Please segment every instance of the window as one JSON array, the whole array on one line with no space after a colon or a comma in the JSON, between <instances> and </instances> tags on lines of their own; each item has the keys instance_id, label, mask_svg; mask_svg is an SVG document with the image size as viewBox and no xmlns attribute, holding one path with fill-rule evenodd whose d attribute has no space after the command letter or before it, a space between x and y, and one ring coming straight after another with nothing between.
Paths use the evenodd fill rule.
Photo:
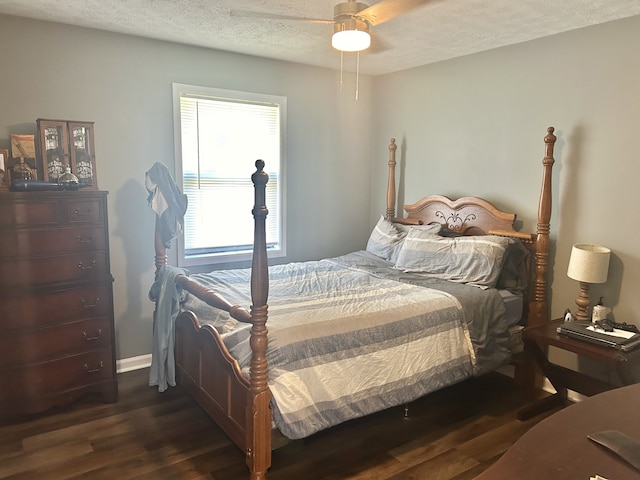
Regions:
<instances>
[{"instance_id":1,"label":"window","mask_svg":"<svg viewBox=\"0 0 640 480\"><path fill-rule=\"evenodd\" d=\"M250 176L255 170L255 160L265 160L265 170L269 176L266 193L268 213L266 224L267 251L270 257L285 256L283 200L284 131L286 123L286 97L275 96L177 84L173 88L177 179L182 179L182 190L188 197L188 206L185 218L183 235L178 240L178 262L182 267L251 259L253 243L254 221L251 211L254 203L254 192Z\"/></svg>"}]
</instances>

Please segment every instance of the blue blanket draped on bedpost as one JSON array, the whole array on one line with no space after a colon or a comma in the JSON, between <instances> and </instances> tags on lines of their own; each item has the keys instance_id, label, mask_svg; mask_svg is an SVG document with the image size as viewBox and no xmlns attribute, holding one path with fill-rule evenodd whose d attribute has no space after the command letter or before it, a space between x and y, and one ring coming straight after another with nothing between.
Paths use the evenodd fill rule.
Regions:
<instances>
[{"instance_id":1,"label":"blue blanket draped on bedpost","mask_svg":"<svg viewBox=\"0 0 640 480\"><path fill-rule=\"evenodd\" d=\"M184 215L187 209L188 199L186 195L180 192L167 167L160 162L156 162L146 173L145 180L145 185L148 192L148 202L150 206L157 214L164 244L168 248L173 239L182 230Z\"/></svg>"},{"instance_id":2,"label":"blue blanket draped on bedpost","mask_svg":"<svg viewBox=\"0 0 640 480\"><path fill-rule=\"evenodd\" d=\"M163 392L170 386L175 386L175 358L174 354L175 332L175 321L180 310L181 291L176 284L176 276L189 274L186 270L165 265L166 255L159 264L157 257L155 280L149 292L150 299L155 302L152 354L149 382L150 386L158 386L158 391ZM160 234L164 248L169 248L171 242L182 230L188 202L187 196L180 191L167 167L159 162L155 162L145 175L145 186L148 192L148 204L156 214L156 234Z\"/></svg>"},{"instance_id":3,"label":"blue blanket draped on bedpost","mask_svg":"<svg viewBox=\"0 0 640 480\"><path fill-rule=\"evenodd\" d=\"M169 266L162 266L156 274L156 280L149 291L149 297L156 302L155 323L153 331L152 356L149 379L149 386L158 386L158 391L163 392L170 386L175 386L175 358L174 354L175 334L175 320L179 312L182 291L176 286L176 276L189 274L185 269Z\"/></svg>"}]
</instances>

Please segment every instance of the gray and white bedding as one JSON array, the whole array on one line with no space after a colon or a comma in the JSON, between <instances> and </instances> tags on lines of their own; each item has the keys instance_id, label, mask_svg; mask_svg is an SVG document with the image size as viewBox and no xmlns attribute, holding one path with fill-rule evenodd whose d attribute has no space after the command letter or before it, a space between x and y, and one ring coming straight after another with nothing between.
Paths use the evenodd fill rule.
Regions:
<instances>
[{"instance_id":1,"label":"gray and white bedding","mask_svg":"<svg viewBox=\"0 0 640 480\"><path fill-rule=\"evenodd\" d=\"M272 408L275 425L288 438L301 438L344 421L405 403L443 387L491 370L504 363L510 357L508 328L503 300L497 290L456 283L394 268L391 262L365 251L358 251L344 256L323 260L270 267L268 335L269 384L272 395ZM230 319L226 312L214 310L192 296L188 296L182 307L194 311L202 323L212 323L247 376L251 352L249 347L250 325ZM214 289L233 304L250 306L250 269L220 271L192 277Z\"/></svg>"}]
</instances>

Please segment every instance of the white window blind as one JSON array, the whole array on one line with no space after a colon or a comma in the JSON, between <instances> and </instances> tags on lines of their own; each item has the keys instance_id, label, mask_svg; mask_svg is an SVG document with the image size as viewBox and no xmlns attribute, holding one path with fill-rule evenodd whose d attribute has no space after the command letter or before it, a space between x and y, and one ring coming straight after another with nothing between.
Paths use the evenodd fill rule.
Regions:
<instances>
[{"instance_id":1,"label":"white window blind","mask_svg":"<svg viewBox=\"0 0 640 480\"><path fill-rule=\"evenodd\" d=\"M179 112L180 151L183 189L189 201L185 222L181 253L183 264L190 265L247 258L252 251L254 224L251 212L254 201L253 185L250 178L255 169L255 160L265 160L265 170L269 176L266 193L268 213L266 225L267 249L273 253L283 253L282 196L281 185L283 110L286 105L284 98L236 92L180 86L178 94Z\"/></svg>"}]
</instances>

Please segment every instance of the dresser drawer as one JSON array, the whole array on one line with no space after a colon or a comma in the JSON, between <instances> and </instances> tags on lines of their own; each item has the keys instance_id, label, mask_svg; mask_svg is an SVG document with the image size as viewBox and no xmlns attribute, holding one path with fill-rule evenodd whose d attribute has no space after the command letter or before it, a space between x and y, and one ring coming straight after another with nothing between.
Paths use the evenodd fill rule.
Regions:
<instances>
[{"instance_id":1,"label":"dresser drawer","mask_svg":"<svg viewBox=\"0 0 640 480\"><path fill-rule=\"evenodd\" d=\"M106 239L104 226L90 226L73 228L40 229L0 231L0 259L7 258L38 256L49 254L58 254L84 252L105 249Z\"/></svg>"},{"instance_id":2,"label":"dresser drawer","mask_svg":"<svg viewBox=\"0 0 640 480\"><path fill-rule=\"evenodd\" d=\"M94 350L110 348L112 338L111 317L104 317L33 329L5 330L0 336L0 368L41 362Z\"/></svg>"},{"instance_id":3,"label":"dresser drawer","mask_svg":"<svg viewBox=\"0 0 640 480\"><path fill-rule=\"evenodd\" d=\"M50 361L19 367L0 368L0 404L11 405L25 398L51 395L105 380L114 378L113 353L111 349L94 351Z\"/></svg>"},{"instance_id":4,"label":"dresser drawer","mask_svg":"<svg viewBox=\"0 0 640 480\"><path fill-rule=\"evenodd\" d=\"M63 225L69 224L73 225L87 223L103 223L106 217L106 205L104 201L105 197L101 194L87 194L79 192L39 192L17 193L9 192L0 196L0 228L39 227Z\"/></svg>"},{"instance_id":5,"label":"dresser drawer","mask_svg":"<svg viewBox=\"0 0 640 480\"><path fill-rule=\"evenodd\" d=\"M106 251L79 254L52 256L27 259L6 260L0 263L0 287L5 288L22 285L37 286L55 282L85 281L103 279L108 273Z\"/></svg>"},{"instance_id":6,"label":"dresser drawer","mask_svg":"<svg viewBox=\"0 0 640 480\"><path fill-rule=\"evenodd\" d=\"M17 296L3 298L0 302L0 335L5 330L51 325L84 319L111 316L112 301L111 284L80 286L75 288L49 292L32 295L27 292Z\"/></svg>"},{"instance_id":7,"label":"dresser drawer","mask_svg":"<svg viewBox=\"0 0 640 480\"><path fill-rule=\"evenodd\" d=\"M104 219L104 214L101 202L97 199L80 199L68 198L66 204L67 220L69 224L94 223L103 223Z\"/></svg>"},{"instance_id":8,"label":"dresser drawer","mask_svg":"<svg viewBox=\"0 0 640 480\"><path fill-rule=\"evenodd\" d=\"M64 222L64 211L59 207L59 203L54 199L40 199L36 202L30 201L24 201L20 199L7 198L7 201L0 202L0 227L48 226L52 226L60 224Z\"/></svg>"}]
</instances>

